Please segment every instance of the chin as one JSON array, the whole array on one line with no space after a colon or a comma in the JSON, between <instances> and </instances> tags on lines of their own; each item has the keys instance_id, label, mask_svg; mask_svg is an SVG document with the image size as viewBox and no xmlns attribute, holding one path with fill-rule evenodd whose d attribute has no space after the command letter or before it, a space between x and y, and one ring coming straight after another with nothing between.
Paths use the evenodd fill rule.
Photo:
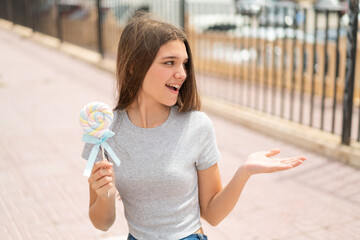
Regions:
<instances>
[{"instance_id":1,"label":"chin","mask_svg":"<svg viewBox=\"0 0 360 240\"><path fill-rule=\"evenodd\" d=\"M177 104L177 101L172 101L174 102L168 102L162 104L169 107L171 107Z\"/></svg>"},{"instance_id":2,"label":"chin","mask_svg":"<svg viewBox=\"0 0 360 240\"><path fill-rule=\"evenodd\" d=\"M171 107L175 105L176 103L177 105L177 98L175 99L166 99L165 101L165 98L163 102L162 100L162 104L166 106Z\"/></svg>"}]
</instances>

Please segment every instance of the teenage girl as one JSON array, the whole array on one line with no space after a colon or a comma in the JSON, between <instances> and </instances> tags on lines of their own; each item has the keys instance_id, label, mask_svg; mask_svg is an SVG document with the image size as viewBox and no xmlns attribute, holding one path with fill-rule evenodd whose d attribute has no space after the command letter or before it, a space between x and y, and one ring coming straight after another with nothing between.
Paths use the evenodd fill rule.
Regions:
<instances>
[{"instance_id":1,"label":"teenage girl","mask_svg":"<svg viewBox=\"0 0 360 240\"><path fill-rule=\"evenodd\" d=\"M208 116L200 110L200 101L195 78L193 60L189 44L182 30L168 23L156 19L151 15L142 13L133 18L123 31L119 42L116 67L118 90L117 104L114 110L115 116L111 129L116 135L107 141L122 162L119 167L107 161L102 161L100 153L89 178L90 194L89 216L94 226L105 231L111 227L115 219L115 195L117 190L122 198L126 218L129 228L128 240L144 240L207 239L201 227L200 216L212 225L217 225L232 211L248 179L254 174L275 172L290 169L300 165L305 159L304 157L270 158L278 154L280 150L252 153L237 170L229 183L223 188L217 163L220 158L212 123ZM82 157L87 158L93 146L86 143Z\"/></svg>"}]
</instances>

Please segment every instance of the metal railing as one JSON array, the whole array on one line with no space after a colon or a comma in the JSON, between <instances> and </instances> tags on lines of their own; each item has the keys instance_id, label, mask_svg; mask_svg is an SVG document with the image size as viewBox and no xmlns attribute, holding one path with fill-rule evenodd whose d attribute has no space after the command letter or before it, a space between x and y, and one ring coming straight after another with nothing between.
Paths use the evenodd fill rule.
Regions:
<instances>
[{"instance_id":1,"label":"metal railing","mask_svg":"<svg viewBox=\"0 0 360 240\"><path fill-rule=\"evenodd\" d=\"M301 5L277 2L264 4L255 4L248 1L224 1L167 0L6 0L0 0L0 18L31 28L36 32L41 32L98 52L105 58L115 58L119 36L128 19L137 11L142 10L153 12L184 28L192 47L198 80L202 94L224 99L240 105L341 136L343 144L349 145L351 140L360 141L360 73L354 69L360 69L360 61L355 61L360 52L357 42L358 28L358 1L349 0L346 6Z\"/></svg>"}]
</instances>

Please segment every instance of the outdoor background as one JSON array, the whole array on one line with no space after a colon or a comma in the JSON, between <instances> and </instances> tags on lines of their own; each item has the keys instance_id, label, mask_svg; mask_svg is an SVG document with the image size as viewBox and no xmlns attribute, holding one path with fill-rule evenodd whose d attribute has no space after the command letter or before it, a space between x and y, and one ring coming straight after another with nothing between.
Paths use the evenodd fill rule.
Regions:
<instances>
[{"instance_id":1,"label":"outdoor background","mask_svg":"<svg viewBox=\"0 0 360 240\"><path fill-rule=\"evenodd\" d=\"M0 144L0 239L101 239L126 235L127 227L122 214L122 203L118 202L118 218L114 226L106 233L94 230L87 216L87 182L81 175L85 163L80 157L82 147L80 127L77 122L78 113L82 106L93 100L102 101L114 106L114 72L117 42L124 26L132 15L140 10L154 12L170 22L183 28L191 44L204 109L213 120L222 156L220 164L224 185L249 153L279 147L283 150L282 156L297 154L306 155L309 160L298 169L269 176L256 176L249 183L242 198L232 214L216 228L203 224L210 239L360 239L360 211L359 173L360 159L359 134L360 80L358 10L358 1L243 1L160 0L150 1L98 0L0 0L0 92L2 112L0 126L3 137Z\"/></svg>"}]
</instances>

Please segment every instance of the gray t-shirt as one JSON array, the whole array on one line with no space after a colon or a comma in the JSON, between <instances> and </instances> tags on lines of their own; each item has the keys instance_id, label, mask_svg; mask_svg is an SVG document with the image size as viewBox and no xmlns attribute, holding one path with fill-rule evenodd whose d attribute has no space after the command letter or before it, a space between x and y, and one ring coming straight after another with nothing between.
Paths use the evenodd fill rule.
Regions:
<instances>
[{"instance_id":1,"label":"gray t-shirt","mask_svg":"<svg viewBox=\"0 0 360 240\"><path fill-rule=\"evenodd\" d=\"M201 227L200 216L200 210L198 198L198 185L197 170L204 170L214 165L220 158L212 122L206 114L200 111L178 112L178 107L174 106L171 110L168 119L160 126L153 128L141 128L134 125L128 117L126 111L115 111L115 116L111 129L116 135L106 141L108 143L122 162L118 168L114 163L114 169L116 177L116 187L122 197L124 209L130 232L134 237L141 240L178 239L185 237L193 233ZM92 145L86 144L82 155L86 160L90 153ZM101 154L99 152L97 160L99 162Z\"/></svg>"}]
</instances>

